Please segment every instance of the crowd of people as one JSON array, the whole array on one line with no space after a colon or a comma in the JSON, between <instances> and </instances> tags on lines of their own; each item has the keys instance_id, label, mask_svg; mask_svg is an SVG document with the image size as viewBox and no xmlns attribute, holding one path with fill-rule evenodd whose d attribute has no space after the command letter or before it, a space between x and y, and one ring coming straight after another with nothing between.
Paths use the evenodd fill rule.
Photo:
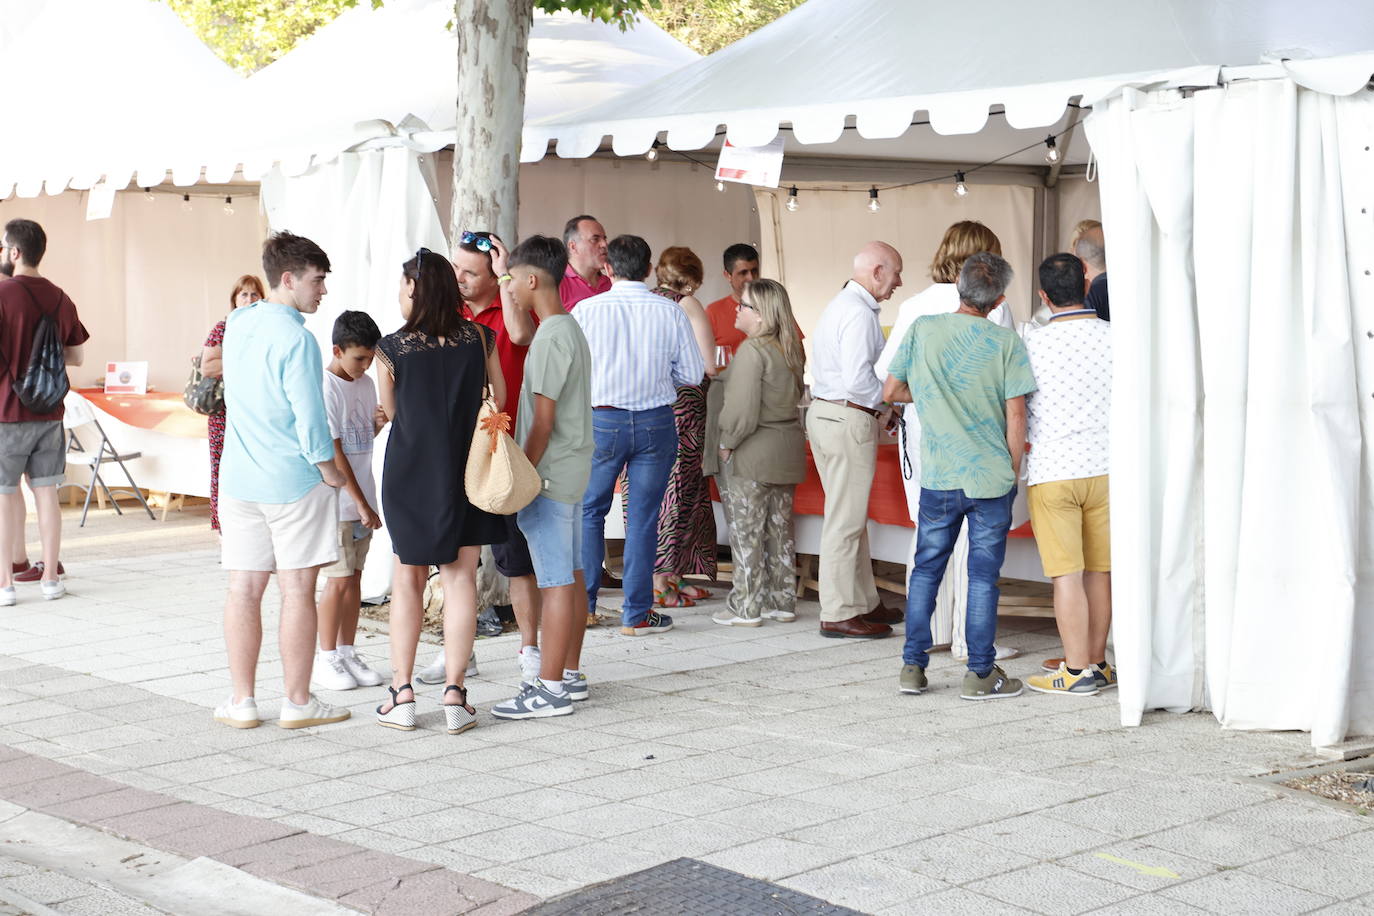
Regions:
<instances>
[{"instance_id":1,"label":"crowd of people","mask_svg":"<svg viewBox=\"0 0 1374 916\"><path fill-rule=\"evenodd\" d=\"M902 305L890 336L880 326L880 306L902 286L903 256L886 242L870 242L855 255L852 274L813 327L810 367L786 288L759 275L759 253L743 243L725 249L722 267L731 293L705 307L694 297L706 273L701 259L684 247L667 248L655 263L642 237L608 237L595 217L569 219L561 239L532 235L511 250L491 232L462 232L451 259L423 248L399 266L400 329L386 335L363 311L345 311L335 320L329 365L303 322L325 295L330 258L311 240L281 231L263 245L266 288L249 274L235 283L228 314L206 340L201 371L225 379L225 412L210 418L212 513L229 579L225 629L233 692L214 718L240 729L261 722L254 697L264 590L275 573L282 594L283 728L322 725L349 717L309 690L381 686L386 679L355 651L361 576L373 531L385 522L395 556L390 614L391 680L376 719L387 728L415 728L415 681L441 684L447 730L455 735L477 724L464 683L476 628L478 556L490 544L496 569L507 578L520 632L521 690L491 712L512 719L567 715L591 693L580 660L586 622L607 583L624 587L619 631L630 638L672 630L669 613L711 594L686 578L715 576L716 534L708 477L716 480L730 533L732 588L714 623L747 627L797 619L792 503L811 451L825 494L819 566L820 634L835 638L882 638L905 622L901 692L920 693L943 604L968 648L963 698L1017 696L1023 685L1003 672L995 637L999 577L1024 462L1029 507L1066 651L1029 685L1046 692L1088 696L1116 684L1106 653L1110 598L1106 448L1111 365L1102 228L1082 223L1067 252L1039 265L1040 320L1017 333L1005 295L1013 275L994 233L972 220L950 226L929 268L934 284ZM907 458L909 510L916 532L905 613L879 602L867 545L868 504L880 438L900 432ZM515 515L493 515L471 504L463 478L481 404L488 396L504 410L541 482L540 495ZM18 302L33 286L54 308L69 364L78 364L85 333L68 298L37 275L42 228L10 223L0 253L19 281L0 283L0 314L37 322L44 307ZM61 482L51 463L53 418L14 419L13 387L0 378L0 432L14 440L0 458L0 511L26 471L36 494ZM442 584L444 647L433 665L416 670L425 588L431 568ZM622 582L603 570L606 519L619 491L626 518ZM379 499L373 469L373 439L389 424ZM57 581L57 550L44 539L44 582ZM11 517L0 518L0 553L13 548ZM13 589L0 569L0 603L13 603Z\"/></svg>"}]
</instances>

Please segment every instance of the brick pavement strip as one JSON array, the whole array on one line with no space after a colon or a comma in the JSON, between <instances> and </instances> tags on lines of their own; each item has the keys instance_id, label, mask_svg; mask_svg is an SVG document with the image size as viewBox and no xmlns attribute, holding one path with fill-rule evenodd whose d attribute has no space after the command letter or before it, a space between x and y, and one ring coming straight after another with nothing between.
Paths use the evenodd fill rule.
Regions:
<instances>
[{"instance_id":1,"label":"brick pavement strip","mask_svg":"<svg viewBox=\"0 0 1374 916\"><path fill-rule=\"evenodd\" d=\"M0 794L9 804L59 817L79 825L92 826L121 837L191 858L207 858L325 899L337 899L343 905L376 914L405 914L419 912L441 916L474 913L496 916L521 912L537 901L536 897L414 859L403 858L308 834L275 821L226 812L129 787L118 782L6 747L0 760Z\"/></svg>"}]
</instances>

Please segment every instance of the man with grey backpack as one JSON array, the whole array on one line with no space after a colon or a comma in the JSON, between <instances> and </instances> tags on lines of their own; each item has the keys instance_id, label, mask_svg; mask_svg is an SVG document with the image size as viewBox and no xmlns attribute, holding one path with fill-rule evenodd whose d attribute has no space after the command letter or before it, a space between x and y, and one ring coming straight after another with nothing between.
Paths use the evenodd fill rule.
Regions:
<instances>
[{"instance_id":1,"label":"man with grey backpack","mask_svg":"<svg viewBox=\"0 0 1374 916\"><path fill-rule=\"evenodd\" d=\"M65 367L82 365L83 345L89 336L71 299L36 269L46 252L47 238L40 224L24 218L6 222L0 244L0 287L0 557L12 557L16 529L20 530L26 510L17 486L27 472L36 505L42 548L41 595L49 601L64 596L59 563L61 519L57 488L65 479L66 445L62 424L63 398L69 389ZM0 563L0 606L14 606L17 597L10 562Z\"/></svg>"}]
</instances>

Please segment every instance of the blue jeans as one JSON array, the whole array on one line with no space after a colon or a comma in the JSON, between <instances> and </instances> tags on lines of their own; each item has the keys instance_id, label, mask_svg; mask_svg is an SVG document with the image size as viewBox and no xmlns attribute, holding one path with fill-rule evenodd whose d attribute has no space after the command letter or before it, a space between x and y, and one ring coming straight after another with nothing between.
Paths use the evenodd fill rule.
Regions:
<instances>
[{"instance_id":1,"label":"blue jeans","mask_svg":"<svg viewBox=\"0 0 1374 916\"><path fill-rule=\"evenodd\" d=\"M582 560L590 607L595 609L604 555L605 519L613 500L616 481L623 467L628 469L629 497L623 576L625 596L622 612L622 625L633 626L644 620L652 606L654 570L661 502L677 455L678 439L672 405L640 411L594 409L593 416L594 451L591 475L583 502L582 525Z\"/></svg>"},{"instance_id":2,"label":"blue jeans","mask_svg":"<svg viewBox=\"0 0 1374 916\"><path fill-rule=\"evenodd\" d=\"M908 590L904 663L928 667L932 637L930 625L939 587L954 545L966 518L969 528L968 588L965 629L969 670L985 677L995 664L994 642L1000 593L997 584L1004 558L1016 488L997 498L971 499L961 490L933 490L921 488L917 544Z\"/></svg>"}]
</instances>

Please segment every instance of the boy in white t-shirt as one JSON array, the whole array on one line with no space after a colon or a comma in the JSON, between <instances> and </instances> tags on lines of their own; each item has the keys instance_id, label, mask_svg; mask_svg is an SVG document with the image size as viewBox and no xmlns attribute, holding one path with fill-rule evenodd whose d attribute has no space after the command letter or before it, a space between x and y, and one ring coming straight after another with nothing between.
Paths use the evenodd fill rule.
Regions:
<instances>
[{"instance_id":1,"label":"boy in white t-shirt","mask_svg":"<svg viewBox=\"0 0 1374 916\"><path fill-rule=\"evenodd\" d=\"M372 317L360 311L345 311L337 318L332 331L333 359L324 372L324 402L334 449L334 463L346 480L340 491L338 524L339 560L321 571L326 583L318 607L319 648L312 679L326 689L342 690L382 684L383 679L353 650L361 604L361 578L373 531L382 525L374 506L377 500L372 465L374 439L386 422L379 410L375 385L366 373L373 360L380 332Z\"/></svg>"}]
</instances>

